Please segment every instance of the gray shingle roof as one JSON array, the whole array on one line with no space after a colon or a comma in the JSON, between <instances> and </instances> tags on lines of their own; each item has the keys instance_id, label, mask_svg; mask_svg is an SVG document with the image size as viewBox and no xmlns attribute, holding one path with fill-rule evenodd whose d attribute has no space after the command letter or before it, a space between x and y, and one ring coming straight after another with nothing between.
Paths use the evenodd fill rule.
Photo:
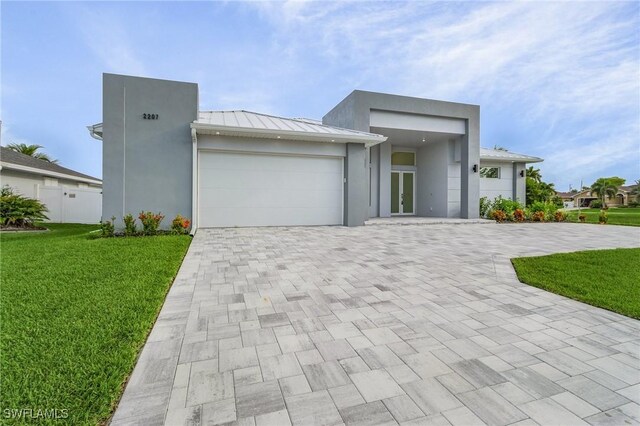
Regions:
<instances>
[{"instance_id":1,"label":"gray shingle roof","mask_svg":"<svg viewBox=\"0 0 640 426\"><path fill-rule=\"evenodd\" d=\"M57 164L38 159L27 155L16 152L6 147L0 146L0 161L4 163L27 167L42 170L44 175L47 172L59 173L86 179L89 179L97 181L101 181L101 179L81 173L75 171L61 166Z\"/></svg>"}]
</instances>

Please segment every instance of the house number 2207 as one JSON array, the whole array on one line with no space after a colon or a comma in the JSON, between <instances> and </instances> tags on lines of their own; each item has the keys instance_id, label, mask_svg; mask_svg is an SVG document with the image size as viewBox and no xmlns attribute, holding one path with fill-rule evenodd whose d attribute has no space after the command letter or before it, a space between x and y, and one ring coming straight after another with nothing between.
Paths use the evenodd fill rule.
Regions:
<instances>
[{"instance_id":1,"label":"house number 2207","mask_svg":"<svg viewBox=\"0 0 640 426\"><path fill-rule=\"evenodd\" d=\"M143 119L154 120L160 119L159 118L159 114L157 114L143 113Z\"/></svg>"}]
</instances>

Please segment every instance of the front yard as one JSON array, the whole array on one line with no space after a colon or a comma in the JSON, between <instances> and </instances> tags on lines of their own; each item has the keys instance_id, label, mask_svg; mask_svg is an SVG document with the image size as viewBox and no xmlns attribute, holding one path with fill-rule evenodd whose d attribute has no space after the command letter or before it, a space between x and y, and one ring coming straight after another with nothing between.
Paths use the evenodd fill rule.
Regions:
<instances>
[{"instance_id":1,"label":"front yard","mask_svg":"<svg viewBox=\"0 0 640 426\"><path fill-rule=\"evenodd\" d=\"M123 386L160 309L166 294L190 243L189 236L165 236L142 238L89 239L88 234L98 226L63 224L50 224L51 232L39 233L1 234L0 309L0 374L2 378L0 406L1 423L12 421L5 416L5 410L33 410L33 416L40 410L55 410L71 424L98 424L108 419L123 390Z\"/></svg>"},{"instance_id":2,"label":"front yard","mask_svg":"<svg viewBox=\"0 0 640 426\"><path fill-rule=\"evenodd\" d=\"M608 224L615 225L621 225L640 226L640 208L611 208L607 210L608 220ZM580 212L586 216L586 223L598 223L600 213L600 209L581 209ZM578 218L579 214L578 210L572 210L567 212L567 220L573 222L579 222Z\"/></svg>"},{"instance_id":3,"label":"front yard","mask_svg":"<svg viewBox=\"0 0 640 426\"><path fill-rule=\"evenodd\" d=\"M640 319L640 249L612 249L575 252L536 257L528 257L511 259L520 280L527 284L595 306L610 310L627 316Z\"/></svg>"}]
</instances>

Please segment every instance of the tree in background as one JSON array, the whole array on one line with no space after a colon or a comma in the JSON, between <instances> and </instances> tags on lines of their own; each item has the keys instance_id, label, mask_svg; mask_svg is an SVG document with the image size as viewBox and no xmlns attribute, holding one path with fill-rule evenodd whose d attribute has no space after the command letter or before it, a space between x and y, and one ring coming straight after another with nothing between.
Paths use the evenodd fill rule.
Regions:
<instances>
[{"instance_id":1,"label":"tree in background","mask_svg":"<svg viewBox=\"0 0 640 426\"><path fill-rule=\"evenodd\" d=\"M603 207L606 207L606 197L613 198L615 197L617 193L620 186L624 185L625 179L613 176L615 177L601 178L598 179L590 186L591 194L598 196L601 200Z\"/></svg>"},{"instance_id":2,"label":"tree in background","mask_svg":"<svg viewBox=\"0 0 640 426\"><path fill-rule=\"evenodd\" d=\"M537 182L541 182L541 174L539 169L536 169L532 166L531 166L527 168L526 173L527 178L530 178Z\"/></svg>"},{"instance_id":3,"label":"tree in background","mask_svg":"<svg viewBox=\"0 0 640 426\"><path fill-rule=\"evenodd\" d=\"M58 160L52 159L49 155L37 151L44 147L43 146L34 144L33 145L29 145L22 143L13 143L7 145L7 149L8 148L16 152L36 158L45 161L57 164Z\"/></svg>"},{"instance_id":4,"label":"tree in background","mask_svg":"<svg viewBox=\"0 0 640 426\"><path fill-rule=\"evenodd\" d=\"M635 197L635 202L640 203L640 179L635 181L635 188L629 193Z\"/></svg>"},{"instance_id":5,"label":"tree in background","mask_svg":"<svg viewBox=\"0 0 640 426\"><path fill-rule=\"evenodd\" d=\"M547 183L542 181L542 177L539 169L535 169L533 166L527 167L526 182L526 205L530 205L535 202L552 202L558 206L562 206L562 200L556 195L556 191L553 183Z\"/></svg>"}]
</instances>

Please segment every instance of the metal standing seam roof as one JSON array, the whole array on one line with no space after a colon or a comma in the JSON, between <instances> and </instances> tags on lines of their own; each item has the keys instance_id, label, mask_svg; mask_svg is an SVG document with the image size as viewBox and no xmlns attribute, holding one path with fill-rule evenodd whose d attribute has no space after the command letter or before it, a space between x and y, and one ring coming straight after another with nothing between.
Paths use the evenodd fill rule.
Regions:
<instances>
[{"instance_id":1,"label":"metal standing seam roof","mask_svg":"<svg viewBox=\"0 0 640 426\"><path fill-rule=\"evenodd\" d=\"M194 124L195 129L201 126L210 126L215 128L244 131L256 133L265 132L273 133L294 134L329 138L334 137L343 140L351 138L355 140L367 140L377 143L384 142L387 138L382 135L342 128L327 125L315 120L294 118L286 118L242 110L234 110L232 111L200 111L198 119Z\"/></svg>"},{"instance_id":2,"label":"metal standing seam roof","mask_svg":"<svg viewBox=\"0 0 640 426\"><path fill-rule=\"evenodd\" d=\"M75 171L50 162L32 157L12 150L6 147L0 147L0 161L9 168L12 164L17 166L21 166L40 170L45 175L49 172L67 175L72 177L76 177L97 182L101 182L101 179L81 173Z\"/></svg>"},{"instance_id":3,"label":"metal standing seam roof","mask_svg":"<svg viewBox=\"0 0 640 426\"><path fill-rule=\"evenodd\" d=\"M518 162L533 163L545 161L542 158L531 156L515 153L509 151L490 149L484 148L480 148L480 159L483 160L509 161L514 162Z\"/></svg>"}]
</instances>

